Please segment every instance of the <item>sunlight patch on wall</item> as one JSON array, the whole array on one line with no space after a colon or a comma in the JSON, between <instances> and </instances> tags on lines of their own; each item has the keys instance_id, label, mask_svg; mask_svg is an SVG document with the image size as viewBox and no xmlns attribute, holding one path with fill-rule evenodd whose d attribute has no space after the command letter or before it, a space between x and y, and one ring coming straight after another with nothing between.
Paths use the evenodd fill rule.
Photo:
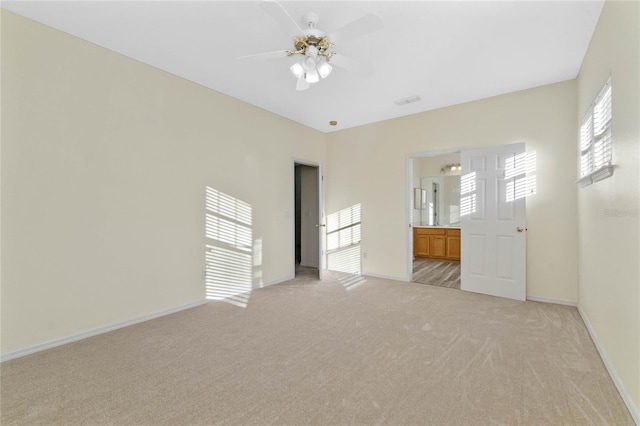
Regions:
<instances>
[{"instance_id":1,"label":"sunlight patch on wall","mask_svg":"<svg viewBox=\"0 0 640 426\"><path fill-rule=\"evenodd\" d=\"M475 212L477 207L476 180L476 172L472 172L461 176L460 187L460 192L461 196L460 201L460 216L468 216Z\"/></svg>"},{"instance_id":2,"label":"sunlight patch on wall","mask_svg":"<svg viewBox=\"0 0 640 426\"><path fill-rule=\"evenodd\" d=\"M506 191L506 201L511 202L518 199L536 194L536 151L528 151L508 158L505 163L505 179L507 180Z\"/></svg>"},{"instance_id":3,"label":"sunlight patch on wall","mask_svg":"<svg viewBox=\"0 0 640 426\"><path fill-rule=\"evenodd\" d=\"M253 248L253 282L260 287L263 287L262 264L263 253L262 242L262 238L259 238L254 241Z\"/></svg>"},{"instance_id":4,"label":"sunlight patch on wall","mask_svg":"<svg viewBox=\"0 0 640 426\"><path fill-rule=\"evenodd\" d=\"M205 255L205 276L206 298L210 300L220 300L242 307L246 307L249 299L253 281L255 275L254 266L261 264L261 240L255 242L255 247L252 237L252 210L251 205L210 187L206 187L205 205L207 211L205 215L205 234L208 240ZM260 246L260 252L256 254L254 248ZM260 263L255 263L258 254Z\"/></svg>"},{"instance_id":5,"label":"sunlight patch on wall","mask_svg":"<svg viewBox=\"0 0 640 426\"><path fill-rule=\"evenodd\" d=\"M329 270L357 274L361 274L361 249L360 245L361 237L361 204L359 203L331 214L327 215L327 267Z\"/></svg>"},{"instance_id":6,"label":"sunlight patch on wall","mask_svg":"<svg viewBox=\"0 0 640 426\"><path fill-rule=\"evenodd\" d=\"M332 271L338 271L359 274L361 267L361 250L359 245L356 245L332 252L328 252L327 259L328 269Z\"/></svg>"}]
</instances>

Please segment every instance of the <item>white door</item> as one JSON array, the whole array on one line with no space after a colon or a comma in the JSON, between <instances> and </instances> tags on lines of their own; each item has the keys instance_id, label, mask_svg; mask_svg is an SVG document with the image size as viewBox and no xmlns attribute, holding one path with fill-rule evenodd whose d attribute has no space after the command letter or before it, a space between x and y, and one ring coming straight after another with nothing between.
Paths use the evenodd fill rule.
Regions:
<instances>
[{"instance_id":1,"label":"white door","mask_svg":"<svg viewBox=\"0 0 640 426\"><path fill-rule=\"evenodd\" d=\"M526 300L526 238L525 195L520 189L523 180L519 172L514 173L515 168L520 166L525 155L525 143L515 144L461 152L461 234L462 242L461 265L461 290L520 300Z\"/></svg>"}]
</instances>

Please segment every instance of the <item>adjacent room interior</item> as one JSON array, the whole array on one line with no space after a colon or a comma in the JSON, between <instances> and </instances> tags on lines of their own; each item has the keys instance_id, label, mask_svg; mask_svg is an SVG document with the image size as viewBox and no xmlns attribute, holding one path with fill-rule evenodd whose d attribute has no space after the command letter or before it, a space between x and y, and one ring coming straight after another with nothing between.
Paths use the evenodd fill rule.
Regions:
<instances>
[{"instance_id":1,"label":"adjacent room interior","mask_svg":"<svg viewBox=\"0 0 640 426\"><path fill-rule=\"evenodd\" d=\"M494 424L640 424L640 31L640 2L598 1L585 2L1 2L0 314L0 422L10 424ZM521 286L515 297L494 297L517 274ZM475 225L491 212L495 217L493 238ZM479 154L496 148L493 163Z\"/></svg>"},{"instance_id":2,"label":"adjacent room interior","mask_svg":"<svg viewBox=\"0 0 640 426\"><path fill-rule=\"evenodd\" d=\"M460 265L461 255L460 235L461 205L460 182L461 166L459 153L412 158L413 171L411 185L413 192L412 226L413 230L412 282L460 289Z\"/></svg>"}]
</instances>

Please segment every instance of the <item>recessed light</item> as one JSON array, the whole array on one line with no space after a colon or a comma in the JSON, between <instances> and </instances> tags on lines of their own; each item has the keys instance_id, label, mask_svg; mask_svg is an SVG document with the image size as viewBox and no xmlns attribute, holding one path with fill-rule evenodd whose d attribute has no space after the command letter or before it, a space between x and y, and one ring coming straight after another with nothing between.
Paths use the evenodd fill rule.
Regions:
<instances>
[{"instance_id":1,"label":"recessed light","mask_svg":"<svg viewBox=\"0 0 640 426\"><path fill-rule=\"evenodd\" d=\"M332 126L336 126L337 125L337 121L333 120L328 123Z\"/></svg>"}]
</instances>

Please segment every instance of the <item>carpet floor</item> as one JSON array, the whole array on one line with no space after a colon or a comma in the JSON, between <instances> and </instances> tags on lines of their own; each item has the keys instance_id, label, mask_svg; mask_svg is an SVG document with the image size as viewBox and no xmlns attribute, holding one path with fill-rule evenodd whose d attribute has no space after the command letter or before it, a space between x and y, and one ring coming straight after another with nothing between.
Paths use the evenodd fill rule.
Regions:
<instances>
[{"instance_id":1,"label":"carpet floor","mask_svg":"<svg viewBox=\"0 0 640 426\"><path fill-rule=\"evenodd\" d=\"M413 264L412 282L439 286L451 288L460 289L461 277L460 279L461 269L461 265L459 261L438 260L434 259L414 258Z\"/></svg>"},{"instance_id":2,"label":"carpet floor","mask_svg":"<svg viewBox=\"0 0 640 426\"><path fill-rule=\"evenodd\" d=\"M343 276L324 281L299 279L253 291L245 308L218 301L3 363L1 367L1 424L80 424L147 425L242 424L314 425L379 424L415 425L564 424L629 425L633 423L575 308L550 304L514 301L437 287L366 277Z\"/></svg>"},{"instance_id":3,"label":"carpet floor","mask_svg":"<svg viewBox=\"0 0 640 426\"><path fill-rule=\"evenodd\" d=\"M317 280L319 277L319 272L318 268L309 267L305 266L301 266L300 264L295 264L295 277L298 279L308 279Z\"/></svg>"}]
</instances>

